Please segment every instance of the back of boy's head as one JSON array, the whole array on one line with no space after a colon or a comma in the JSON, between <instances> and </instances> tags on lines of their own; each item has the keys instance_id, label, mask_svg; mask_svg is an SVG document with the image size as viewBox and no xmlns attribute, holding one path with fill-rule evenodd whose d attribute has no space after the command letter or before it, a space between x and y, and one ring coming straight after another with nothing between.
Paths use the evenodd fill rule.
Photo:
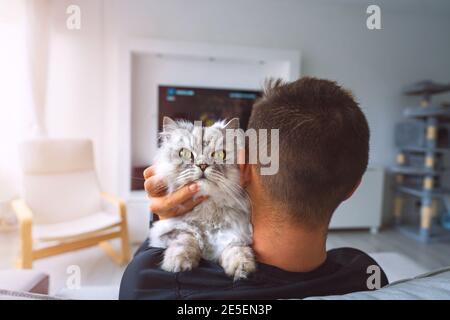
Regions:
<instances>
[{"instance_id":1,"label":"back of boy's head","mask_svg":"<svg viewBox=\"0 0 450 320\"><path fill-rule=\"evenodd\" d=\"M248 127L254 129L279 129L279 169L276 175L261 175L260 180L264 189L274 202L282 205L287 213L297 221L311 227L320 227L328 224L333 212L358 184L367 167L369 150L369 128L366 118L350 92L331 81L307 77L286 84L280 80L272 80L267 83L262 98L256 102L253 108Z\"/></svg>"}]
</instances>

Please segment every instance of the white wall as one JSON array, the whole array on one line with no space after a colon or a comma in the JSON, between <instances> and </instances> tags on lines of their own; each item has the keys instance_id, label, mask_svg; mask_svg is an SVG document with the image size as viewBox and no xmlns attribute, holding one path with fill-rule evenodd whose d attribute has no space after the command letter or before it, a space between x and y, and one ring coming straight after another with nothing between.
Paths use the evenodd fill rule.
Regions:
<instances>
[{"instance_id":1,"label":"white wall","mask_svg":"<svg viewBox=\"0 0 450 320\"><path fill-rule=\"evenodd\" d=\"M333 79L352 90L366 113L372 130L370 162L374 165L389 165L394 161L393 125L400 118L402 105L417 103L416 99L403 97L400 90L403 86L415 81L428 78L438 81L450 82L450 43L448 39L450 28L449 13L436 10L414 10L407 6L391 6L392 1L384 1L382 8L382 31L368 31L365 25L367 3L363 6L360 1L238 0L217 1L199 0L190 1L178 0L157 1L153 0L104 0L84 0L69 3L80 3L83 14L83 30L77 34L61 30L60 40L71 38L72 44L53 58L53 64L62 66L68 60L73 66L57 71L52 82L60 82L58 95L65 99L52 99L50 129L53 135L90 135L100 143L102 181L107 189L118 190L116 175L118 171L116 159L117 153L117 118L114 113L120 106L116 98L121 84L117 77L117 50L122 39L129 37L156 37L166 39L293 49L302 50L302 74ZM54 1L55 7L60 8L70 1ZM62 105L71 112L65 114L61 111ZM103 84L105 96L101 94ZM66 88L69 83L72 89Z\"/></svg>"},{"instance_id":2,"label":"white wall","mask_svg":"<svg viewBox=\"0 0 450 320\"><path fill-rule=\"evenodd\" d=\"M65 0L51 0L52 5L50 26L51 34L49 56L49 65L46 116L46 121L49 137L89 138L93 140L95 146L97 167L101 170L104 162L102 148L105 142L103 136L105 122L104 115L109 111L104 100L104 70L105 66L104 61L103 6L103 1L83 0L79 1ZM81 30L69 30L66 26L66 8L73 3L81 7Z\"/></svg>"}]
</instances>

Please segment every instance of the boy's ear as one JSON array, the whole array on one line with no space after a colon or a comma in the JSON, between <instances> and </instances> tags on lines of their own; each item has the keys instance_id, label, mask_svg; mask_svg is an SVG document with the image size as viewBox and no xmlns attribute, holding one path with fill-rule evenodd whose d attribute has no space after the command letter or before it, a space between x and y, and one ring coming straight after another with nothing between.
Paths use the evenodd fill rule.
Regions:
<instances>
[{"instance_id":1,"label":"boy's ear","mask_svg":"<svg viewBox=\"0 0 450 320\"><path fill-rule=\"evenodd\" d=\"M240 183L242 187L245 187L249 185L251 181L251 165L249 164L245 164L245 163L243 164L239 164L240 174Z\"/></svg>"},{"instance_id":2,"label":"boy's ear","mask_svg":"<svg viewBox=\"0 0 450 320\"><path fill-rule=\"evenodd\" d=\"M357 189L361 183L362 179L360 179L354 187L347 195L344 200L344 201L349 199L354 193Z\"/></svg>"}]
</instances>

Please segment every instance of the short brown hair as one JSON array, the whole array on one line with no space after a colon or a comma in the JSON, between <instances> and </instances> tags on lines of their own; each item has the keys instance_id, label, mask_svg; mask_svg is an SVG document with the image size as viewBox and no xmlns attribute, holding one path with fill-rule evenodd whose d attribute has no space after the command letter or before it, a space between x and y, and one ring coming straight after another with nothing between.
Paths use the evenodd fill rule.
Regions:
<instances>
[{"instance_id":1,"label":"short brown hair","mask_svg":"<svg viewBox=\"0 0 450 320\"><path fill-rule=\"evenodd\" d=\"M308 77L289 83L279 80L270 80L266 85L262 98L256 102L253 108L248 127L254 129L279 129L279 172L274 175L261 175L261 183L272 199L283 206L295 219L311 226L322 226L329 223L332 213L337 207L358 184L367 167L369 148L369 128L366 118L350 92L339 86L336 82Z\"/></svg>"}]
</instances>

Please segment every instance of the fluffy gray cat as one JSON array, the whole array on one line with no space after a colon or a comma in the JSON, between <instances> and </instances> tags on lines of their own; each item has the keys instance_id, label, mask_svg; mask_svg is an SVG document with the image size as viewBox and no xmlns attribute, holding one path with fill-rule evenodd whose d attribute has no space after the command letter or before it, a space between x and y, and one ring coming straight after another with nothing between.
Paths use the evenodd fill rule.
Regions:
<instances>
[{"instance_id":1,"label":"fluffy gray cat","mask_svg":"<svg viewBox=\"0 0 450 320\"><path fill-rule=\"evenodd\" d=\"M163 124L162 143L155 159L155 174L164 179L170 193L195 180L201 189L196 196L208 195L208 198L185 215L155 222L149 231L150 246L166 248L161 266L163 270L174 272L189 270L197 266L201 258L220 263L226 274L236 279L244 278L256 268L252 248L252 228L249 215L250 203L245 192L240 186L240 173L237 163L237 151L235 147L227 149L225 129L239 129L239 119L233 119L225 124L222 120L209 127L196 126L186 121L176 121L164 116Z\"/></svg>"}]
</instances>

